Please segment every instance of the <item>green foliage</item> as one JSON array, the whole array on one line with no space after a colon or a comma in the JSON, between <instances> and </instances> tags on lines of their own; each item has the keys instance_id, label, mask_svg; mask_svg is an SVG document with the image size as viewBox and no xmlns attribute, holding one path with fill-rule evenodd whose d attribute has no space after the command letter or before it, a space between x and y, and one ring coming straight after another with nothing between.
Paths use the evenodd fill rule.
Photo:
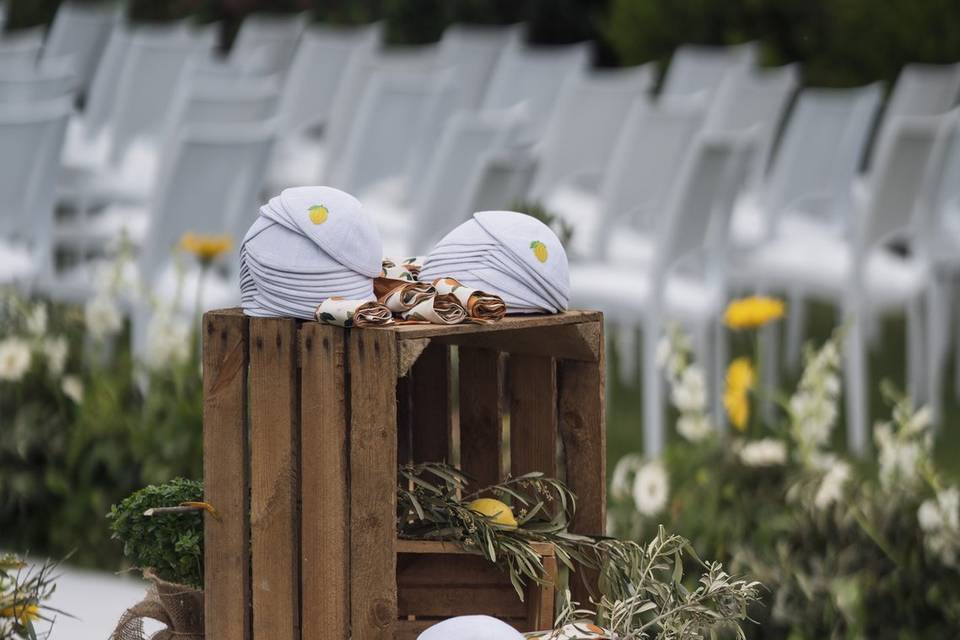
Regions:
<instances>
[{"instance_id":1,"label":"green foliage","mask_svg":"<svg viewBox=\"0 0 960 640\"><path fill-rule=\"evenodd\" d=\"M202 500L203 493L202 482L177 478L165 483L146 487L125 498L120 504L112 507L108 516L112 537L122 543L124 555L138 568L151 568L161 579L197 588L203 588L203 511L193 511L188 513L143 515L149 508L177 506L184 502L197 502Z\"/></svg>"},{"instance_id":2,"label":"green foliage","mask_svg":"<svg viewBox=\"0 0 960 640\"><path fill-rule=\"evenodd\" d=\"M634 64L651 60L666 61L677 46L684 43L732 44L753 40L761 41L764 62L774 65L797 61L804 63L805 81L810 84L829 86L850 86L878 80L892 81L902 65L908 62L948 63L960 59L960 4L947 0L892 0L879 4L865 0L733 0L727 2L709 0L613 0L604 30L623 64Z\"/></svg>"}]
</instances>

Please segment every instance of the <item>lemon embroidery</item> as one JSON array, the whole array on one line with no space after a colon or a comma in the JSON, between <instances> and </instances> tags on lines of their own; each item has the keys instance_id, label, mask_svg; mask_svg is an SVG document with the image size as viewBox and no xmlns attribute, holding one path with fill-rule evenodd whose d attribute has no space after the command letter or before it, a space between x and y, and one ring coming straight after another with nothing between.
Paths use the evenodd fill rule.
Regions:
<instances>
[{"instance_id":1,"label":"lemon embroidery","mask_svg":"<svg viewBox=\"0 0 960 640\"><path fill-rule=\"evenodd\" d=\"M534 241L530 243L530 248L532 249L535 256L541 263L545 263L548 258L548 251L546 245L540 241Z\"/></svg>"},{"instance_id":2,"label":"lemon embroidery","mask_svg":"<svg viewBox=\"0 0 960 640\"><path fill-rule=\"evenodd\" d=\"M312 222L317 225L323 224L328 219L328 209L323 205L314 205L309 208L309 217Z\"/></svg>"}]
</instances>

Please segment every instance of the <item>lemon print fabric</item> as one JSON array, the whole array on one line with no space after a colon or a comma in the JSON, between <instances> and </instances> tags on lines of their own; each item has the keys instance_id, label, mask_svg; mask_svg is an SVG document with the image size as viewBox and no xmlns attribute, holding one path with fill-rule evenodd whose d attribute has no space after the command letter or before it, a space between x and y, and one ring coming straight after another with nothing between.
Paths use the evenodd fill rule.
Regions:
<instances>
[{"instance_id":1,"label":"lemon print fabric","mask_svg":"<svg viewBox=\"0 0 960 640\"><path fill-rule=\"evenodd\" d=\"M534 254L537 260L541 263L545 263L548 258L548 251L546 245L542 242L537 240L530 243L530 247Z\"/></svg>"},{"instance_id":2,"label":"lemon print fabric","mask_svg":"<svg viewBox=\"0 0 960 640\"><path fill-rule=\"evenodd\" d=\"M309 216L312 223L316 225L320 225L327 221L329 213L327 207L321 204L314 205L309 208Z\"/></svg>"},{"instance_id":3,"label":"lemon print fabric","mask_svg":"<svg viewBox=\"0 0 960 640\"><path fill-rule=\"evenodd\" d=\"M488 498L481 498L471 502L466 506L469 510L489 518L491 523L505 527L516 528L518 524L510 507L501 501L496 499Z\"/></svg>"}]
</instances>

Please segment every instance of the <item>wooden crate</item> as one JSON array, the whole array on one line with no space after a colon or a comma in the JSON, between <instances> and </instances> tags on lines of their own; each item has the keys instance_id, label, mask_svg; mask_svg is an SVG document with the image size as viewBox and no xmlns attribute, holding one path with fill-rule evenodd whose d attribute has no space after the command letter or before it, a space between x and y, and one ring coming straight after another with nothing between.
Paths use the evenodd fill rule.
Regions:
<instances>
[{"instance_id":1,"label":"wooden crate","mask_svg":"<svg viewBox=\"0 0 960 640\"><path fill-rule=\"evenodd\" d=\"M509 317L495 324L454 326L416 325L350 330L292 319L248 319L237 310L221 310L204 315L204 477L206 498L219 512L205 523L205 623L207 640L365 640L409 638L439 617L481 611L480 591L490 593L487 610L525 629L548 626L552 615L552 589L532 588L525 605L518 602L505 576L481 559L448 545L395 540L396 472L398 461L453 461L458 450L460 467L484 486L512 474L537 470L564 479L580 500L572 531L602 534L605 516L604 367L602 319L599 313L575 311L551 316ZM556 569L551 548L541 549L546 567ZM442 588L424 592L426 575L432 575ZM416 597L418 593L445 593L443 602ZM459 583L451 567L464 568ZM575 597L586 598L575 582Z\"/></svg>"}]
</instances>

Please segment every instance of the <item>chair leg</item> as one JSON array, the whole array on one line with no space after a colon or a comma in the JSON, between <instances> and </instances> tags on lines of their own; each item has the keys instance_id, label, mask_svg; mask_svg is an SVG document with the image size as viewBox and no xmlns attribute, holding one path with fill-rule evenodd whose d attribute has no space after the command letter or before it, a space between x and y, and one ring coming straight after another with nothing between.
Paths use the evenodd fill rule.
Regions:
<instances>
[{"instance_id":1,"label":"chair leg","mask_svg":"<svg viewBox=\"0 0 960 640\"><path fill-rule=\"evenodd\" d=\"M711 366L712 366L710 380L710 399L712 418L715 427L722 435L727 432L726 417L722 401L725 384L726 368L729 356L729 343L728 334L722 320L717 319L712 325L713 341L713 352Z\"/></svg>"},{"instance_id":2,"label":"chair leg","mask_svg":"<svg viewBox=\"0 0 960 640\"><path fill-rule=\"evenodd\" d=\"M797 370L800 365L802 346L806 325L807 305L800 291L794 289L790 294L787 312L786 359L787 366L793 371Z\"/></svg>"},{"instance_id":3,"label":"chair leg","mask_svg":"<svg viewBox=\"0 0 960 640\"><path fill-rule=\"evenodd\" d=\"M906 312L906 332L907 336L906 345L906 368L907 376L906 385L907 391L915 406L922 404L927 398L927 387L925 377L925 369L923 365L925 348L923 332L924 328L923 300L919 297L907 303ZM933 354L929 352L928 357L932 358Z\"/></svg>"},{"instance_id":4,"label":"chair leg","mask_svg":"<svg viewBox=\"0 0 960 640\"><path fill-rule=\"evenodd\" d=\"M947 329L949 325L949 307L946 303L946 288L938 273L934 274L926 292L926 381L927 387L925 399L931 409L932 421L935 426L940 426L942 415L942 393L945 353L948 340Z\"/></svg>"},{"instance_id":5,"label":"chair leg","mask_svg":"<svg viewBox=\"0 0 960 640\"><path fill-rule=\"evenodd\" d=\"M615 329L617 342L618 369L617 374L622 385L628 387L634 383L637 364L637 331L636 326L630 323L617 324Z\"/></svg>"},{"instance_id":6,"label":"chair leg","mask_svg":"<svg viewBox=\"0 0 960 640\"><path fill-rule=\"evenodd\" d=\"M664 448L665 440L663 413L663 376L656 362L656 352L661 333L660 318L655 314L651 314L644 323L643 332L643 379L644 451L647 456L655 456L661 453Z\"/></svg>"},{"instance_id":7,"label":"chair leg","mask_svg":"<svg viewBox=\"0 0 960 640\"><path fill-rule=\"evenodd\" d=\"M762 379L759 381L761 390L759 405L759 414L768 425L774 419L776 411L776 404L774 398L780 383L780 328L779 323L773 321L760 329L760 347L761 353L759 354Z\"/></svg>"},{"instance_id":8,"label":"chair leg","mask_svg":"<svg viewBox=\"0 0 960 640\"><path fill-rule=\"evenodd\" d=\"M845 359L844 366L846 412L847 416L847 433L848 449L858 455L864 454L868 447L867 418L867 382L866 340L865 331L867 323L861 308L854 307L848 311L849 329L844 342Z\"/></svg>"}]
</instances>

